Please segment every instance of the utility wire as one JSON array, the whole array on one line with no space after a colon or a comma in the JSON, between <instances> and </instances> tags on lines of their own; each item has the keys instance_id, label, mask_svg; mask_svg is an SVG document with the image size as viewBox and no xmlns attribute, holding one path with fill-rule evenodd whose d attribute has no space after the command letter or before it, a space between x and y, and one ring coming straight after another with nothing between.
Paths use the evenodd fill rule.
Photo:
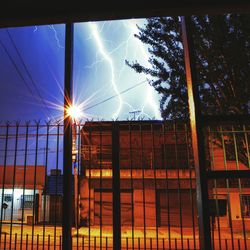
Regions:
<instances>
[{"instance_id":1,"label":"utility wire","mask_svg":"<svg viewBox=\"0 0 250 250\"><path fill-rule=\"evenodd\" d=\"M21 61L22 65L23 65L26 72L31 81L31 82L37 93L40 98L40 100L44 106L47 110L48 114L47 112L47 116L50 112L47 105L38 88L37 85L28 69L21 54L14 41L8 29L6 31L12 44L13 45L18 56Z\"/></svg>"},{"instance_id":2,"label":"utility wire","mask_svg":"<svg viewBox=\"0 0 250 250\"><path fill-rule=\"evenodd\" d=\"M27 88L31 94L33 97L34 95L34 94L32 90L27 83L22 74L18 68L17 65L9 53L6 47L0 39L0 43L2 47L8 56L13 65L19 76L20 76L24 83Z\"/></svg>"},{"instance_id":3,"label":"utility wire","mask_svg":"<svg viewBox=\"0 0 250 250\"><path fill-rule=\"evenodd\" d=\"M41 100L47 109L48 111L48 108L35 83L23 60L21 55L12 38L11 35L7 29L7 32L12 43L24 67L38 94ZM97 103L86 108L83 110L88 110L106 102L114 98L131 90L147 82L147 80L144 80L140 82L131 87L120 92L119 93L108 98L103 100L103 101ZM15 62L9 53L7 49L0 39L0 43L1 45L4 49L9 58L13 64L17 72L24 82L26 86L32 95L33 97L33 92L22 75Z\"/></svg>"},{"instance_id":4,"label":"utility wire","mask_svg":"<svg viewBox=\"0 0 250 250\"><path fill-rule=\"evenodd\" d=\"M84 109L84 111L90 109L106 102L116 97L129 91L141 85L146 82L147 82L147 80L143 80L145 81L142 81L136 84L129 88L122 91L117 94L110 97L102 101L95 104Z\"/></svg>"}]
</instances>

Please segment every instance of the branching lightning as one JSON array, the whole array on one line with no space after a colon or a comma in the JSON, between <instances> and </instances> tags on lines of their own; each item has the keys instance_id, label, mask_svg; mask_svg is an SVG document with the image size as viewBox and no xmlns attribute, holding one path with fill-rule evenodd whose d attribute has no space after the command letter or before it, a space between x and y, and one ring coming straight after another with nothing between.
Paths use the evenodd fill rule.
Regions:
<instances>
[{"instance_id":1,"label":"branching lightning","mask_svg":"<svg viewBox=\"0 0 250 250\"><path fill-rule=\"evenodd\" d=\"M99 33L104 30L105 23L102 24L101 28L98 29L97 23L88 23L91 30L92 36L96 44L98 50L102 57L102 58L97 60L93 63L89 67L97 66L98 63L103 63L103 60L107 62L109 66L111 71L111 75L110 79L111 85L118 98L119 104L116 110L111 117L116 118L121 114L123 104L127 106L132 110L136 110L128 101L124 101L118 90L118 85L121 80L121 76L126 67L124 62L123 66L116 70L114 63L113 55L116 51L120 50L124 51L123 62L128 58L129 51L128 46L129 43L133 43L134 50L138 53L139 59L146 67L150 67L148 60L148 54L146 49L143 45L139 40L134 38L134 36L138 31L135 20L127 20L122 22L128 33L127 39L108 52L104 45L107 40L103 39ZM159 105L155 99L153 95L154 91L153 87L148 84L145 84L145 93L143 97L137 98L142 100L139 107L141 112L137 115L137 119L138 118L144 115L150 118L153 117L146 113L145 112L145 106L150 107L154 116L154 118L159 119L161 118L159 110Z\"/></svg>"},{"instance_id":2,"label":"branching lightning","mask_svg":"<svg viewBox=\"0 0 250 250\"><path fill-rule=\"evenodd\" d=\"M54 32L54 36L57 43L58 48L64 48L61 44L59 39L58 34L55 28L54 29L54 25L49 25L49 28Z\"/></svg>"},{"instance_id":3,"label":"branching lightning","mask_svg":"<svg viewBox=\"0 0 250 250\"><path fill-rule=\"evenodd\" d=\"M138 80L132 79L134 73L135 79L139 79L138 74L124 64L126 59L130 60L131 54L136 54L137 60L146 67L150 67L148 60L147 48L137 39L133 35L139 32L136 25L138 22L135 20L123 20L111 25L111 22L96 22L82 23L80 31L74 35L83 37L83 44L79 44L84 48L84 44L87 43L94 49L96 54L92 63L83 65L82 68L91 72L92 78L85 81L92 86L95 76L99 84L97 91L91 90L93 94L88 93L84 100L82 100L82 95L78 92L74 93L73 103L80 105L84 115L89 119L97 116L94 114L86 114L85 109L93 105L94 97L98 103L100 99L104 99L100 95L108 97L115 93L117 105L110 106L108 103L105 109L111 112L108 118L106 114L106 119L112 118L116 119L120 117L129 117L132 112L139 109L141 113L136 113L136 120L144 117L149 118L161 119L158 101L155 95L155 91L153 87L146 83L140 88L140 92L135 92L131 91L124 96L120 90L126 89L126 86L136 85ZM62 48L57 31L53 25L46 26L54 32L54 40L58 48ZM97 74L99 65L107 65L106 75L104 78L102 74ZM114 26L118 34L122 34L123 39L117 40L117 37L110 35ZM49 105L57 109L61 109L63 107L62 103L57 104L50 102ZM82 87L82 82L74 80L74 84ZM86 28L91 31L86 37ZM39 29L36 25L33 32L35 32ZM108 81L104 80L108 75ZM62 88L60 93L64 94ZM57 82L58 88L61 85ZM127 79L127 75L132 77ZM80 56L77 52L75 55ZM56 74L52 74L54 78ZM84 51L81 53L84 55Z\"/></svg>"},{"instance_id":4,"label":"branching lightning","mask_svg":"<svg viewBox=\"0 0 250 250\"><path fill-rule=\"evenodd\" d=\"M122 99L121 95L120 95L116 84L115 75L115 68L112 59L106 51L102 42L102 40L99 34L97 26L95 23L89 23L89 25L92 31L93 36L96 42L98 48L101 54L107 62L109 64L111 72L111 84L114 90L118 97L119 103L118 107L115 113L112 115L113 119L116 119L118 116L121 110L122 104Z\"/></svg>"},{"instance_id":5,"label":"branching lightning","mask_svg":"<svg viewBox=\"0 0 250 250\"><path fill-rule=\"evenodd\" d=\"M59 37L57 31L54 26L55 25L47 25L47 27L49 27L54 33L54 37L56 41L57 46L59 49L63 49L64 47L61 45ZM38 30L38 26L34 26L34 28L33 32L37 32Z\"/></svg>"},{"instance_id":6,"label":"branching lightning","mask_svg":"<svg viewBox=\"0 0 250 250\"><path fill-rule=\"evenodd\" d=\"M145 101L142 107L142 113L144 110L146 104L147 106L147 104L151 106L154 112L155 117L156 119L160 119L161 117L159 110L159 103L158 106L155 100L154 101L153 94L154 90L153 87L148 84L147 83L146 90L147 96L145 99ZM140 41L137 39L135 39L136 46L140 51L141 52L140 61L142 61L146 67L150 67L148 60L149 57L147 51ZM124 21L125 26L130 30L132 34L134 34L138 33L138 30L136 25L135 20L127 20L129 21Z\"/></svg>"}]
</instances>

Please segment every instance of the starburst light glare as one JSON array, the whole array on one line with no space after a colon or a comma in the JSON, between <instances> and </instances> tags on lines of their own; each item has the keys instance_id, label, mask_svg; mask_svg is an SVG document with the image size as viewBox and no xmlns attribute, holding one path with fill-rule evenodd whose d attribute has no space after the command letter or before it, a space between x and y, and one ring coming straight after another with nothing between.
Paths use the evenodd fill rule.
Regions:
<instances>
[{"instance_id":1,"label":"starburst light glare","mask_svg":"<svg viewBox=\"0 0 250 250\"><path fill-rule=\"evenodd\" d=\"M83 115L83 114L79 106L75 105L72 105L67 108L67 112L68 116L75 120L76 120L80 119Z\"/></svg>"}]
</instances>

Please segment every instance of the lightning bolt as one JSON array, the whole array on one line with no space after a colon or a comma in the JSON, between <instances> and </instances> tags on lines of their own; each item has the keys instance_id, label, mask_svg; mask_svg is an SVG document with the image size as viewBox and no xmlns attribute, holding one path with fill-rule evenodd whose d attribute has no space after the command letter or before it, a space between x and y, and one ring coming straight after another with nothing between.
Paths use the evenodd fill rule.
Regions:
<instances>
[{"instance_id":1,"label":"lightning bolt","mask_svg":"<svg viewBox=\"0 0 250 250\"><path fill-rule=\"evenodd\" d=\"M136 20L127 20L122 22L124 26L128 32L128 38L108 53L103 44L107 41L101 38L100 32L104 29L105 21L99 30L96 23L89 23L90 28L98 49L103 58L100 60L96 60L90 67L96 66L96 65L104 60L109 64L111 71L111 84L115 93L117 94L119 102L118 108L113 115L113 118L117 118L121 111L123 103L124 104L135 110L131 105L124 101L123 101L122 97L119 93L117 85L117 81L120 80L123 71L126 66L125 64L117 71L115 70L114 63L112 59L112 55L118 50L121 49L125 52L124 55L124 62L128 55L128 44L132 42L135 50L138 55L138 59L139 57L146 67L150 67L150 64L148 62L149 54L148 56L147 50L144 46L139 40L134 38L134 34L139 33L136 25ZM145 111L146 106L149 106L152 110L156 119L160 119L161 117L159 109L159 105L155 99L154 96L155 91L153 87L147 84L145 88L146 88L144 100L140 107L141 113L137 117L139 118L140 116L145 115L148 117L150 117Z\"/></svg>"},{"instance_id":2,"label":"lightning bolt","mask_svg":"<svg viewBox=\"0 0 250 250\"><path fill-rule=\"evenodd\" d=\"M55 25L49 25L49 27L54 33L54 37L57 43L58 48L64 48L61 44L59 39L58 34L54 26Z\"/></svg>"},{"instance_id":3,"label":"lightning bolt","mask_svg":"<svg viewBox=\"0 0 250 250\"><path fill-rule=\"evenodd\" d=\"M48 25L46 26L54 32L54 36L57 46L59 49L64 48L61 44L60 41L57 31L54 26L55 25ZM34 33L38 31L38 26L34 26L34 30L33 31Z\"/></svg>"},{"instance_id":4,"label":"lightning bolt","mask_svg":"<svg viewBox=\"0 0 250 250\"><path fill-rule=\"evenodd\" d=\"M106 60L110 67L111 73L111 84L113 88L115 93L118 97L119 102L118 107L115 113L112 115L113 119L116 119L118 116L121 110L122 106L122 98L118 90L115 78L115 69L114 64L111 57L110 57L108 52L105 49L100 35L98 31L97 25L94 23L89 23L90 28L92 32L92 34L99 50L104 59Z\"/></svg>"},{"instance_id":5,"label":"lightning bolt","mask_svg":"<svg viewBox=\"0 0 250 250\"><path fill-rule=\"evenodd\" d=\"M153 87L147 84L146 89L146 97L143 105L142 106L142 113L144 113L145 106L148 105L153 109L154 113L156 119L161 119L161 115L159 109L159 108L153 96L153 95L155 91ZM142 61L147 68L151 67L151 66L148 61L149 56L147 52L147 50L143 45L138 39L133 39L135 40L134 42L136 46L136 50L137 48L140 52L140 61ZM131 34L137 34L138 32L138 30L136 24L136 20L130 19L132 20L127 20L123 22L125 27L127 27L128 30L130 30Z\"/></svg>"},{"instance_id":6,"label":"lightning bolt","mask_svg":"<svg viewBox=\"0 0 250 250\"><path fill-rule=\"evenodd\" d=\"M128 20L80 23L80 28L81 26L80 32L75 34L78 36L84 34L88 34L81 40L85 42L91 44L92 48L95 48L96 54L93 63L86 65L86 60L83 69L86 70L90 70L91 74L95 76L98 81L97 85L98 90L93 95L89 94L90 98L84 96L85 100L82 100L81 88L82 82L75 81L75 86L79 86L72 101L81 105L84 113L85 105L92 103L94 99L98 100L103 99L100 95L107 97L109 95L114 95L110 91L111 88L116 97L117 105L108 108L105 110L115 110L110 115L113 119L117 119L118 117L125 116L124 111L129 115L129 111L141 110L141 112L136 115L137 120L143 116L151 118L161 119L159 108L159 101L156 96L156 92L153 87L146 83L144 86L130 94L125 96L120 93L120 89L125 90L127 85L133 86L132 83L136 85L137 81L141 81L141 77L131 69L126 66L125 59L131 61L131 57L137 59L146 67L150 68L151 65L148 63L149 55L146 46L133 36L138 33L137 24L142 25L145 21L142 19L132 19ZM108 77L106 84L100 84L100 75L97 74L99 69L98 64L106 65L107 69L105 74L107 75L102 78ZM48 25L46 26L54 32L54 41L58 48L63 48L60 42L56 27L52 25ZM33 32L37 32L40 26L34 26ZM94 117L94 115L88 114L88 117ZM95 80L92 76L93 84ZM133 79L133 73L135 76ZM131 96L133 99L131 102Z\"/></svg>"},{"instance_id":7,"label":"lightning bolt","mask_svg":"<svg viewBox=\"0 0 250 250\"><path fill-rule=\"evenodd\" d=\"M84 43L89 42L96 50L95 60L89 65L84 64L83 69L88 70L98 79L98 83L100 83L100 77L97 73L99 64L107 64L108 82L105 84L98 84L98 90L86 101L82 100L81 87L76 91L73 102L80 103L84 111L84 107L88 103L90 104L93 100L94 95L97 100L103 99L97 96L97 92L101 95L110 95L110 87L115 94L117 102L117 105L107 109L108 110L116 110L110 115L114 120L123 115L122 112L125 108L130 111L138 110L142 111L136 115L138 119L143 116L151 118L153 115L156 119L160 119L159 105L154 95L156 93L153 87L146 83L140 93L133 97L133 102L129 101L128 96L126 100L119 92L119 86L124 86L120 89L124 89L127 83L131 83L131 79L136 83L132 77L134 73L138 79L138 74L129 69L124 62L133 52L146 67L150 67L148 60L149 56L147 52L147 49L138 39L134 38L134 34L138 33L137 25L137 20L126 20L122 21L114 21L117 23L112 23L112 21L80 23L80 32L75 34L78 36L88 33L86 37L80 37ZM55 39L58 47L62 48L56 31L52 24L47 26L54 31ZM113 38L111 34L107 40L107 37L109 30L115 34ZM81 86L82 82L75 81L75 86ZM116 40L116 35L123 34ZM92 76L93 84L95 79ZM34 32L38 29L36 26ZM126 78L127 74L130 78ZM91 116L89 113L87 117ZM131 48L131 43L133 47Z\"/></svg>"}]
</instances>

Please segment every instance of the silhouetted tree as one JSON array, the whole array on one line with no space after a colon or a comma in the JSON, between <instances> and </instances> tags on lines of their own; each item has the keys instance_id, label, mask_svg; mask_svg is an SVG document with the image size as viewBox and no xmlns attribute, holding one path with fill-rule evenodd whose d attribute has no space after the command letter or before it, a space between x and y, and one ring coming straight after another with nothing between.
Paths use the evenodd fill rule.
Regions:
<instances>
[{"instance_id":1,"label":"silhouetted tree","mask_svg":"<svg viewBox=\"0 0 250 250\"><path fill-rule=\"evenodd\" d=\"M197 80L194 84L198 84L199 94L202 113L211 115L218 114L244 114L249 113L250 93L250 15L228 14L217 16L191 16L192 34L194 43ZM144 66L138 61L132 62L126 61L126 64L139 73L145 74L149 76L149 82L161 96L160 107L162 118L167 119L171 119L188 118L189 113L188 111L187 92L181 31L180 17L158 17L147 19L147 23L142 27L138 27L139 33L135 35L141 42L148 45L150 68ZM246 144L246 139L244 134L241 138L237 138L240 160L247 165ZM235 152L233 138L231 138L231 152ZM218 143L221 144L221 134L218 134Z\"/></svg>"},{"instance_id":2,"label":"silhouetted tree","mask_svg":"<svg viewBox=\"0 0 250 250\"><path fill-rule=\"evenodd\" d=\"M197 73L197 81L201 103L202 113L211 114L248 113L250 95L250 15L227 14L219 16L191 16L195 51L195 57ZM145 67L138 62L125 62L138 73L143 73L149 76L149 82L161 96L160 107L163 119L174 118L188 118L187 92L180 21L180 17L156 17L158 18L148 18L145 27L138 27L139 33L136 37L143 43L149 46L148 50L150 55L149 62L151 66L150 68Z\"/></svg>"}]
</instances>

